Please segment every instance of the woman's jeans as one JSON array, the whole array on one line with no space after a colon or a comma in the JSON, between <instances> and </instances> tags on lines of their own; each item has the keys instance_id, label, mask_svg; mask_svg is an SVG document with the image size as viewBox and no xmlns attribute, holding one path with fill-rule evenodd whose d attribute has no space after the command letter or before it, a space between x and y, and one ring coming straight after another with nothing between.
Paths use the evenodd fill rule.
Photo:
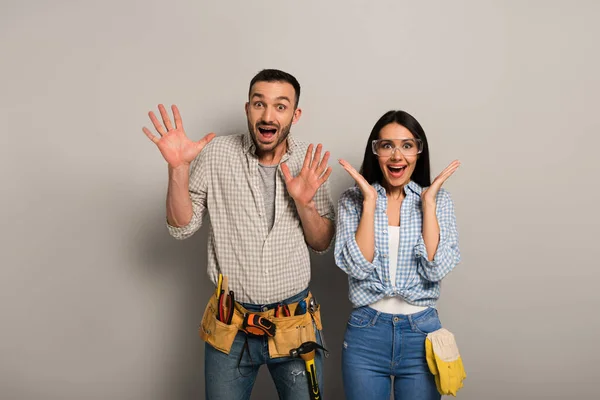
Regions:
<instances>
[{"instance_id":1,"label":"woman's jeans","mask_svg":"<svg viewBox=\"0 0 600 400\"><path fill-rule=\"evenodd\" d=\"M342 369L345 395L348 400L369 400L390 399L393 378L394 400L438 400L442 397L437 390L434 378L427 365L425 353L425 339L427 334L441 328L441 324L436 309L432 308L410 315L382 313L366 306L353 310L348 321L343 345L342 362Z\"/></svg>"}]
</instances>

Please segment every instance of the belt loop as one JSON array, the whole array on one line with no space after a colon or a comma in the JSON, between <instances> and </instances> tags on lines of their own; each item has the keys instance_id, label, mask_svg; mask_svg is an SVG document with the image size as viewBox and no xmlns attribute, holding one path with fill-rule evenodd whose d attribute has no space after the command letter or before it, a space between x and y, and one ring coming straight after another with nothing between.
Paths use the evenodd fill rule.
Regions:
<instances>
[{"instance_id":1,"label":"belt loop","mask_svg":"<svg viewBox=\"0 0 600 400\"><path fill-rule=\"evenodd\" d=\"M414 317L410 314L408 314L407 317L410 324L412 330L414 331L416 328L413 318Z\"/></svg>"},{"instance_id":2,"label":"belt loop","mask_svg":"<svg viewBox=\"0 0 600 400\"><path fill-rule=\"evenodd\" d=\"M376 311L376 313L374 317L371 322L371 326L374 326L376 324L377 320L381 313L378 311Z\"/></svg>"}]
</instances>

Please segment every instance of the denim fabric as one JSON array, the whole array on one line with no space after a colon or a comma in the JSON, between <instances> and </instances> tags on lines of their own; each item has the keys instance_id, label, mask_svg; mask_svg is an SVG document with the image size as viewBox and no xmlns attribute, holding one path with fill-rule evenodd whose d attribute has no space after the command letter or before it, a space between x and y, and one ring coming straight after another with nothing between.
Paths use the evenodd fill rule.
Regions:
<instances>
[{"instance_id":1,"label":"denim fabric","mask_svg":"<svg viewBox=\"0 0 600 400\"><path fill-rule=\"evenodd\" d=\"M309 391L304 360L289 357L275 358L269 358L268 341L267 337L251 337L240 331L236 336L229 355L214 349L211 345L205 344L205 394L207 400L249 400L260 366L266 364L273 380L280 399L289 400L310 400ZM318 350L315 360L319 387L323 396L323 354ZM241 304L250 311L259 312L274 308L278 303L266 305ZM282 302L286 304L297 302L307 296L308 289ZM317 334L317 343L322 344L318 332ZM244 349L247 338L248 348Z\"/></svg>"},{"instance_id":2,"label":"denim fabric","mask_svg":"<svg viewBox=\"0 0 600 400\"><path fill-rule=\"evenodd\" d=\"M413 314L407 315L382 313L367 306L353 309L348 321L344 340L342 356L342 370L345 394L348 400L389 400L393 386L394 400L438 400L442 397L437 390L434 377L429 370L425 355L425 339L427 334L441 328L441 324L436 309L432 308Z\"/></svg>"}]
</instances>

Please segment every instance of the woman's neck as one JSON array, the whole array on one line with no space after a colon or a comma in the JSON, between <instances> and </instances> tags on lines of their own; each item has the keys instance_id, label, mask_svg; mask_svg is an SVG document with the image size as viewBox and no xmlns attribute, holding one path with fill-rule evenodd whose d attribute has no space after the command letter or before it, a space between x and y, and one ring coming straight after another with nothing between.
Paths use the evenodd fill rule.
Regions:
<instances>
[{"instance_id":1,"label":"woman's neck","mask_svg":"<svg viewBox=\"0 0 600 400\"><path fill-rule=\"evenodd\" d=\"M386 184L384 187L386 191L386 196L391 200L403 200L405 196L405 192L404 189L405 185L400 186L392 187Z\"/></svg>"}]
</instances>

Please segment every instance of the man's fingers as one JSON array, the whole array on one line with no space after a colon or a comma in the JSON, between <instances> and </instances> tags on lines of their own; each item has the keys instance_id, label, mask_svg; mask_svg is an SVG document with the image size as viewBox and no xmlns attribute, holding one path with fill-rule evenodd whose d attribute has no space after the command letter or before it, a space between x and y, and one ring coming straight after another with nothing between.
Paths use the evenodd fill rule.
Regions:
<instances>
[{"instance_id":1,"label":"man's fingers","mask_svg":"<svg viewBox=\"0 0 600 400\"><path fill-rule=\"evenodd\" d=\"M328 167L325 171L325 172L321 177L319 180L319 185L321 185L325 183L331 174L332 170L332 167Z\"/></svg>"},{"instance_id":2,"label":"man's fingers","mask_svg":"<svg viewBox=\"0 0 600 400\"><path fill-rule=\"evenodd\" d=\"M322 144L318 144L313 158L312 159L310 167L314 172L318 168L321 155L322 148Z\"/></svg>"},{"instance_id":3,"label":"man's fingers","mask_svg":"<svg viewBox=\"0 0 600 400\"><path fill-rule=\"evenodd\" d=\"M170 118L164 106L165 105L159 104L159 106L158 106L165 128L166 126L167 131L171 131L173 129L172 127Z\"/></svg>"},{"instance_id":4,"label":"man's fingers","mask_svg":"<svg viewBox=\"0 0 600 400\"><path fill-rule=\"evenodd\" d=\"M151 132L148 128L144 127L142 129L144 133L153 143L157 143L159 139L156 138Z\"/></svg>"},{"instance_id":5,"label":"man's fingers","mask_svg":"<svg viewBox=\"0 0 600 400\"><path fill-rule=\"evenodd\" d=\"M180 115L179 111L176 105L172 105L172 110L174 118L175 126L178 129L183 129L182 119Z\"/></svg>"},{"instance_id":6,"label":"man's fingers","mask_svg":"<svg viewBox=\"0 0 600 400\"><path fill-rule=\"evenodd\" d=\"M211 132L212 133L210 133L206 135L200 140L197 143L200 149L203 149L215 136L216 138L216 134L215 134Z\"/></svg>"},{"instance_id":7,"label":"man's fingers","mask_svg":"<svg viewBox=\"0 0 600 400\"><path fill-rule=\"evenodd\" d=\"M309 169L313 150L313 144L310 144L308 147L303 164L302 169Z\"/></svg>"},{"instance_id":8,"label":"man's fingers","mask_svg":"<svg viewBox=\"0 0 600 400\"><path fill-rule=\"evenodd\" d=\"M286 183L287 183L293 179L290 172L288 167L286 163L281 163L281 169L284 176L284 179Z\"/></svg>"},{"instance_id":9,"label":"man's fingers","mask_svg":"<svg viewBox=\"0 0 600 400\"><path fill-rule=\"evenodd\" d=\"M158 120L154 112L150 111L148 114L150 118L153 125L157 131L161 136L163 136L167 133L166 132L163 126Z\"/></svg>"},{"instance_id":10,"label":"man's fingers","mask_svg":"<svg viewBox=\"0 0 600 400\"><path fill-rule=\"evenodd\" d=\"M316 171L317 173L317 175L321 175L323 172L328 166L328 161L330 156L330 152L328 151L326 151L324 156L323 158L318 165L318 167Z\"/></svg>"}]
</instances>

